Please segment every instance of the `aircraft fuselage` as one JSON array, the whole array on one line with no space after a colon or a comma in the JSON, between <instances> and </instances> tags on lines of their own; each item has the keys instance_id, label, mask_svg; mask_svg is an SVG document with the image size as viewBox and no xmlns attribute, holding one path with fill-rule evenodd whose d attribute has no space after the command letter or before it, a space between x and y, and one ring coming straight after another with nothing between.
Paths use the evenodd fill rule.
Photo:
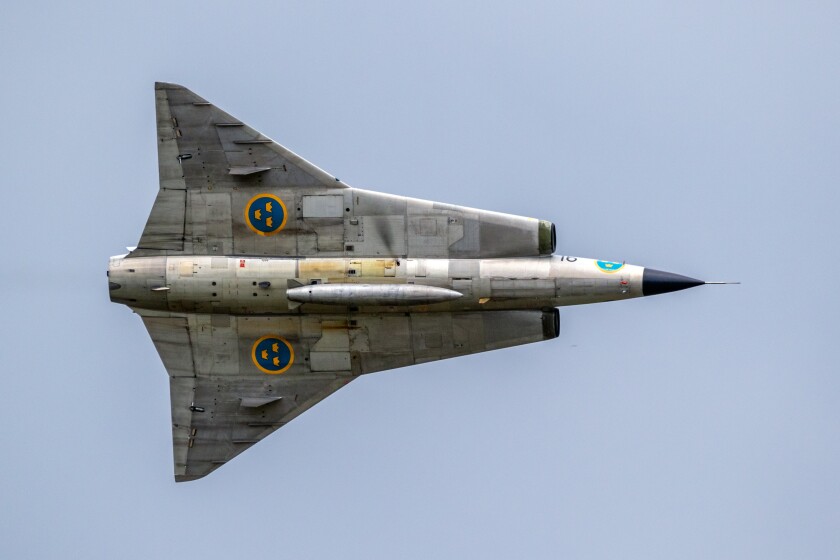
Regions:
<instances>
[{"instance_id":1,"label":"aircraft fuselage","mask_svg":"<svg viewBox=\"0 0 840 560\"><path fill-rule=\"evenodd\" d=\"M492 259L317 258L262 258L194 256L190 257L169 257L111 258L109 270L111 300L138 308L171 312L224 313L241 315L294 314L305 312L332 313L350 311L377 313L416 311L459 311L505 309L537 309L627 299L643 295L644 268L633 265L568 256Z\"/></svg>"}]
</instances>

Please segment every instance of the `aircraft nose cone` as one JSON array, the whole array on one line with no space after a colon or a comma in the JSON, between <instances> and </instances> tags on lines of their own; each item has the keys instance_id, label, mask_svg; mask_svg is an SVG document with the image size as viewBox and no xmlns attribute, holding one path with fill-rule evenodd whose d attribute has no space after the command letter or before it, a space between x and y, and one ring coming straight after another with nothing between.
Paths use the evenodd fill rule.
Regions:
<instances>
[{"instance_id":1,"label":"aircraft nose cone","mask_svg":"<svg viewBox=\"0 0 840 560\"><path fill-rule=\"evenodd\" d=\"M704 281L681 275L648 268L645 268L643 272L642 287L643 296L647 296L677 291L705 284Z\"/></svg>"}]
</instances>

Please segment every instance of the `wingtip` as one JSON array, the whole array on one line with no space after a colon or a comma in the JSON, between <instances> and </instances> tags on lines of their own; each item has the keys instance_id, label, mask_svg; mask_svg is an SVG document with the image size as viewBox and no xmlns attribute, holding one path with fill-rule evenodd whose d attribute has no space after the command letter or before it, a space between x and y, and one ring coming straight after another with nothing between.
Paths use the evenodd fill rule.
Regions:
<instances>
[{"instance_id":1,"label":"wingtip","mask_svg":"<svg viewBox=\"0 0 840 560\"><path fill-rule=\"evenodd\" d=\"M179 84L163 82L155 82L155 90L176 89L185 89L184 86L179 85Z\"/></svg>"},{"instance_id":2,"label":"wingtip","mask_svg":"<svg viewBox=\"0 0 840 560\"><path fill-rule=\"evenodd\" d=\"M195 481L207 475L179 475L174 475L175 481L177 483Z\"/></svg>"}]
</instances>

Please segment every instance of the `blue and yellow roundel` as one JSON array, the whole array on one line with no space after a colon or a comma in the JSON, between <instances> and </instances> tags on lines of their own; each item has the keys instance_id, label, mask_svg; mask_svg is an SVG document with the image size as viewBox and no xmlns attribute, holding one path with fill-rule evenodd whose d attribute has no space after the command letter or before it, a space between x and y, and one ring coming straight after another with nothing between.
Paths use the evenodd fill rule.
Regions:
<instances>
[{"instance_id":1,"label":"blue and yellow roundel","mask_svg":"<svg viewBox=\"0 0 840 560\"><path fill-rule=\"evenodd\" d=\"M294 351L290 343L283 338L275 335L268 335L260 338L253 345L251 354L252 360L259 370L267 374L281 374L290 368L294 360Z\"/></svg>"},{"instance_id":2,"label":"blue and yellow roundel","mask_svg":"<svg viewBox=\"0 0 840 560\"><path fill-rule=\"evenodd\" d=\"M609 261L604 261L598 260L594 262L598 268L603 272L609 273L613 273L624 267L624 263L620 263Z\"/></svg>"},{"instance_id":3,"label":"blue and yellow roundel","mask_svg":"<svg viewBox=\"0 0 840 560\"><path fill-rule=\"evenodd\" d=\"M280 198L271 194L264 193L253 196L246 205L244 213L246 223L251 230L260 235L269 236L278 232L285 226L287 217L287 211L285 206Z\"/></svg>"}]
</instances>

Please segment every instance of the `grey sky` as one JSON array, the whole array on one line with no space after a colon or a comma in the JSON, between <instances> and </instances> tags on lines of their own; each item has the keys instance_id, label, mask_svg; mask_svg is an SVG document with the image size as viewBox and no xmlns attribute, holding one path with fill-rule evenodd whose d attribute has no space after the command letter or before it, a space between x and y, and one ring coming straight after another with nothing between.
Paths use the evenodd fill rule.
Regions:
<instances>
[{"instance_id":1,"label":"grey sky","mask_svg":"<svg viewBox=\"0 0 840 560\"><path fill-rule=\"evenodd\" d=\"M5 303L2 324L3 404L0 408L0 557L401 558L831 558L840 555L840 377L837 364L838 190L840 183L840 6L835 2L457 3L153 2L129 8L120 3L16 3L5 6L0 23L3 122L0 149L6 200L0 207L0 231L8 249L0 274ZM137 242L157 189L153 81L179 82L353 186L549 219L558 225L558 253L619 260L712 280L742 280L740 287L708 287L646 299L561 310L561 337L554 341L361 378L206 479L176 486L172 480L167 375L138 317L107 300L106 258Z\"/></svg>"}]
</instances>

